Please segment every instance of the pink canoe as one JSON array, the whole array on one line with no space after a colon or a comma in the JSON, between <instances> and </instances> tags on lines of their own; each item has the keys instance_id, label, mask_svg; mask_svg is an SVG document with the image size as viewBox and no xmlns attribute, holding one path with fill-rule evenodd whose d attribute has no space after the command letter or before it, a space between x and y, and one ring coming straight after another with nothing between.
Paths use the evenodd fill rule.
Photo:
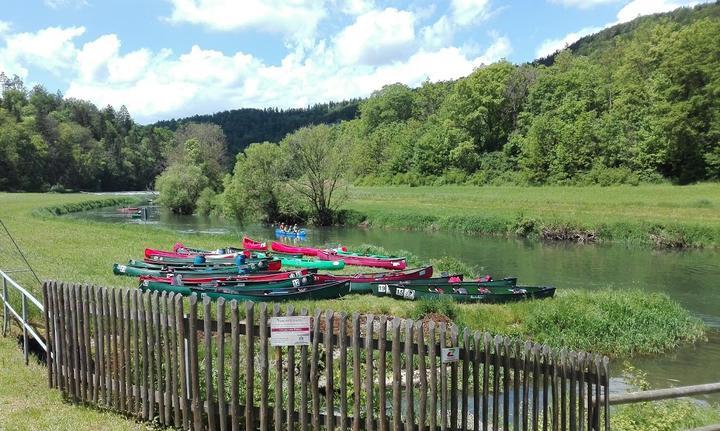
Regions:
<instances>
[{"instance_id":1,"label":"pink canoe","mask_svg":"<svg viewBox=\"0 0 720 431\"><path fill-rule=\"evenodd\" d=\"M337 260L344 260L346 265L362 266L382 268L388 269L403 270L406 268L406 262L405 258L380 258L365 256L343 255L339 255L335 252L331 250L317 250L316 256L320 260L332 261Z\"/></svg>"},{"instance_id":2,"label":"pink canoe","mask_svg":"<svg viewBox=\"0 0 720 431\"><path fill-rule=\"evenodd\" d=\"M294 278L300 278L311 273L306 269L295 271L289 271L265 273L257 273L245 275L237 275L221 277L196 277L188 276L182 277L184 284L195 284L208 283L216 281L252 281L263 282L282 281ZM168 275L167 277L147 276L140 276L141 280L147 280L155 282L162 282L171 283L173 279L174 275Z\"/></svg>"},{"instance_id":3,"label":"pink canoe","mask_svg":"<svg viewBox=\"0 0 720 431\"><path fill-rule=\"evenodd\" d=\"M322 250L317 248L293 246L277 242L271 242L271 249L279 253L294 254L300 254L308 256L317 256L319 252L322 252ZM332 259L335 260L345 260L343 259Z\"/></svg>"},{"instance_id":4,"label":"pink canoe","mask_svg":"<svg viewBox=\"0 0 720 431\"><path fill-rule=\"evenodd\" d=\"M146 248L144 253L146 258L152 259L154 256L166 258L181 258L185 259L196 255L200 255L200 253L177 252L173 252L161 250ZM202 254L205 258L209 260L216 259L232 259L236 257L239 253L232 253L228 254ZM248 257L250 256L250 252L244 251L241 253Z\"/></svg>"},{"instance_id":5,"label":"pink canoe","mask_svg":"<svg viewBox=\"0 0 720 431\"><path fill-rule=\"evenodd\" d=\"M267 251L268 249L267 243L263 242L259 242L254 240L247 237L243 237L243 248L247 250L260 251Z\"/></svg>"}]
</instances>

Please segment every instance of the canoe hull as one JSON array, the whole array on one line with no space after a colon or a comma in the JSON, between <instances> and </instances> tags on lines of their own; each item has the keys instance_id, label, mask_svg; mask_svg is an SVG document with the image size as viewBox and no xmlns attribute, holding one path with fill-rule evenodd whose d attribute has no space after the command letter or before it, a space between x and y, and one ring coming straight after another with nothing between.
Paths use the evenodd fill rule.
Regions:
<instances>
[{"instance_id":1,"label":"canoe hull","mask_svg":"<svg viewBox=\"0 0 720 431\"><path fill-rule=\"evenodd\" d=\"M529 299L539 299L548 298L554 296L555 288L546 286L525 286L503 287L488 287L482 290L476 292L460 293L444 290L442 292L434 292L419 288L422 286L404 286L396 284L373 284L372 291L375 296L388 296L396 299L407 300L438 300L442 298L449 298L457 302L464 303L488 303L493 304L513 302Z\"/></svg>"}]
</instances>

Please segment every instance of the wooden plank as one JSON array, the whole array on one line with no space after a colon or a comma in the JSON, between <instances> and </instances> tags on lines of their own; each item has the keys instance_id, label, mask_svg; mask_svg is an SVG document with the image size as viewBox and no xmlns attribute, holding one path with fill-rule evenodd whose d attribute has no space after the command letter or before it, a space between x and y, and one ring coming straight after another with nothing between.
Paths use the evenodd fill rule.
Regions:
<instances>
[{"instance_id":1,"label":"wooden plank","mask_svg":"<svg viewBox=\"0 0 720 431\"><path fill-rule=\"evenodd\" d=\"M63 389L65 394L68 398L72 398L72 387L74 384L72 377L72 358L70 341L71 343L71 325L70 320L71 316L70 311L70 291L69 287L62 283L59 288L61 294L62 308L63 312L61 316L62 320L63 336L63 361L65 381Z\"/></svg>"},{"instance_id":2,"label":"wooden plank","mask_svg":"<svg viewBox=\"0 0 720 431\"><path fill-rule=\"evenodd\" d=\"M235 299L230 302L231 347L231 351L230 396L230 407L231 427L232 431L238 431L240 427L239 418L239 377L240 373L239 354L239 346L240 342L239 335L239 316L238 303Z\"/></svg>"},{"instance_id":3,"label":"wooden plank","mask_svg":"<svg viewBox=\"0 0 720 431\"><path fill-rule=\"evenodd\" d=\"M430 400L430 405L429 430L435 431L437 426L438 399L437 378L437 361L436 338L436 327L435 322L431 320L428 324L428 343L429 349L428 353L429 359L430 376L429 380Z\"/></svg>"},{"instance_id":4,"label":"wooden plank","mask_svg":"<svg viewBox=\"0 0 720 431\"><path fill-rule=\"evenodd\" d=\"M451 411L450 424L451 429L455 430L459 427L457 426L458 416L458 362L453 362L450 366L450 407ZM453 325L451 332L451 347L458 347L458 333L457 326Z\"/></svg>"},{"instance_id":5,"label":"wooden plank","mask_svg":"<svg viewBox=\"0 0 720 431\"><path fill-rule=\"evenodd\" d=\"M532 348L533 362L533 393L532 416L532 423L533 431L537 431L539 424L539 402L541 397L539 391L540 391L539 382L541 378L540 375L540 350L539 345L535 343Z\"/></svg>"},{"instance_id":6,"label":"wooden plank","mask_svg":"<svg viewBox=\"0 0 720 431\"><path fill-rule=\"evenodd\" d=\"M550 414L549 411L549 381L550 359L550 350L547 345L543 345L541 350L542 362L542 410L543 430L549 430L549 425Z\"/></svg>"},{"instance_id":7,"label":"wooden plank","mask_svg":"<svg viewBox=\"0 0 720 431\"><path fill-rule=\"evenodd\" d=\"M571 431L575 431L577 427L576 414L577 402L576 391L576 387L577 357L577 353L570 351L568 360L569 386L569 428Z\"/></svg>"},{"instance_id":8,"label":"wooden plank","mask_svg":"<svg viewBox=\"0 0 720 431\"><path fill-rule=\"evenodd\" d=\"M261 386L260 413L260 429L263 431L268 431L268 401L269 379L268 336L267 303L260 303L259 319L260 365L259 363L261 378L260 384Z\"/></svg>"},{"instance_id":9,"label":"wooden plank","mask_svg":"<svg viewBox=\"0 0 720 431\"><path fill-rule=\"evenodd\" d=\"M482 360L482 336L479 331L475 331L473 335L474 348L473 355L472 379L473 383L473 430L481 430L482 417L480 409L481 401L480 364Z\"/></svg>"},{"instance_id":10,"label":"wooden plank","mask_svg":"<svg viewBox=\"0 0 720 431\"><path fill-rule=\"evenodd\" d=\"M163 394L164 390L164 375L162 367L163 359L162 334L160 322L160 313L161 293L155 292L152 297L153 320L154 340L155 368L156 366L156 390L157 394L156 398L157 408L157 413L161 424L165 424L165 417L164 398Z\"/></svg>"},{"instance_id":11,"label":"wooden plank","mask_svg":"<svg viewBox=\"0 0 720 431\"><path fill-rule=\"evenodd\" d=\"M209 430L217 430L216 413L214 406L214 394L215 394L213 382L213 363L212 359L213 355L212 342L212 314L211 299L208 295L203 295L203 327L204 349L204 356L203 361L205 373L205 400L207 420L207 426Z\"/></svg>"},{"instance_id":12,"label":"wooden plank","mask_svg":"<svg viewBox=\"0 0 720 431\"><path fill-rule=\"evenodd\" d=\"M493 340L493 351L494 355L493 360L493 375L492 379L493 383L492 409L493 413L493 429L496 430L499 428L499 409L500 375L500 367L501 363L500 361L501 353L500 348L502 341L502 336L496 335Z\"/></svg>"},{"instance_id":13,"label":"wooden plank","mask_svg":"<svg viewBox=\"0 0 720 431\"><path fill-rule=\"evenodd\" d=\"M140 326L140 334L142 354L141 393L142 400L141 415L141 419L148 420L149 418L149 380L148 359L147 324L147 309L149 305L149 292L144 292L139 297L139 306L137 318Z\"/></svg>"},{"instance_id":14,"label":"wooden plank","mask_svg":"<svg viewBox=\"0 0 720 431\"><path fill-rule=\"evenodd\" d=\"M274 348L275 360L275 373L274 396L274 426L276 431L280 431L282 427L282 404L283 396L282 383L283 379L282 372L282 347L279 346ZM280 313L279 303L275 303L273 309L273 317L278 317Z\"/></svg>"},{"instance_id":15,"label":"wooden plank","mask_svg":"<svg viewBox=\"0 0 720 431\"><path fill-rule=\"evenodd\" d=\"M559 404L558 400L559 392L558 388L559 370L559 352L552 352L552 367L551 384L552 406L551 405L552 413L552 417L551 426L553 431L559 431Z\"/></svg>"},{"instance_id":16,"label":"wooden plank","mask_svg":"<svg viewBox=\"0 0 720 431\"><path fill-rule=\"evenodd\" d=\"M366 414L366 430L370 431L374 431L373 402L373 370L374 366L373 353L373 337L374 315L369 313L366 317L365 352L366 358L365 366L366 370L365 388L366 402L365 410Z\"/></svg>"},{"instance_id":17,"label":"wooden plank","mask_svg":"<svg viewBox=\"0 0 720 431\"><path fill-rule=\"evenodd\" d=\"M61 339L58 314L60 313L59 302L59 298L56 281L52 281L49 285L49 296L52 307L50 316L53 327L52 335L53 339L52 351L53 357L52 362L54 378L53 381L53 387L60 390L62 386L62 378L61 357L62 353L61 346ZM93 403L97 405L97 382L94 382L94 396ZM97 333L97 326L94 324L95 334ZM96 348L95 351L97 355L97 341L95 344ZM97 356L96 360L95 364L97 364Z\"/></svg>"},{"instance_id":18,"label":"wooden plank","mask_svg":"<svg viewBox=\"0 0 720 431\"><path fill-rule=\"evenodd\" d=\"M468 420L469 386L470 380L469 376L470 368L470 353L471 349L469 332L467 328L464 328L462 336L463 345L461 387L461 429L465 431L468 429Z\"/></svg>"},{"instance_id":19,"label":"wooden plank","mask_svg":"<svg viewBox=\"0 0 720 431\"><path fill-rule=\"evenodd\" d=\"M110 365L112 370L111 377L111 385L113 404L114 409L120 411L120 355L118 339L119 341L119 331L118 312L119 305L118 302L118 289L112 289L109 296L110 302L111 337L112 360Z\"/></svg>"},{"instance_id":20,"label":"wooden plank","mask_svg":"<svg viewBox=\"0 0 720 431\"><path fill-rule=\"evenodd\" d=\"M530 405L529 395L530 389L529 380L531 372L532 360L531 354L532 344L531 342L527 341L524 346L523 357L523 380L522 384L523 388L522 391L523 395L522 408L522 418L523 430L528 430Z\"/></svg>"},{"instance_id":21,"label":"wooden plank","mask_svg":"<svg viewBox=\"0 0 720 431\"><path fill-rule=\"evenodd\" d=\"M191 408L193 419L193 429L198 431L203 429L203 410L200 397L199 368L198 359L197 317L198 301L197 295L193 294L189 299L188 332L187 336L188 340L189 359L190 383L190 395L192 402Z\"/></svg>"},{"instance_id":22,"label":"wooden plank","mask_svg":"<svg viewBox=\"0 0 720 431\"><path fill-rule=\"evenodd\" d=\"M425 346L425 340L423 322L419 320L416 325L418 352L419 382L419 404L418 427L418 431L424 431L425 429L427 413L427 380L426 357L427 354Z\"/></svg>"},{"instance_id":23,"label":"wooden plank","mask_svg":"<svg viewBox=\"0 0 720 431\"><path fill-rule=\"evenodd\" d=\"M131 352L132 348L130 342L130 332L131 328L130 324L131 302L132 292L128 289L123 289L124 300L123 313L123 353L125 358L123 361L125 369L125 412L132 414L135 412L133 401L132 387L133 389L132 372ZM134 291L138 289L133 289Z\"/></svg>"},{"instance_id":24,"label":"wooden plank","mask_svg":"<svg viewBox=\"0 0 720 431\"><path fill-rule=\"evenodd\" d=\"M386 362L387 356L387 316L384 315L379 318L378 339L378 363L379 403L378 428L382 431L387 431L388 427L387 412L387 390L386 386L387 372L387 366Z\"/></svg>"},{"instance_id":25,"label":"wooden plank","mask_svg":"<svg viewBox=\"0 0 720 431\"><path fill-rule=\"evenodd\" d=\"M561 430L566 431L567 429L567 397L568 399L567 391L568 387L567 376L567 362L568 358L566 349L562 349L560 352L560 361L561 365L560 374L560 408Z\"/></svg>"},{"instance_id":26,"label":"wooden plank","mask_svg":"<svg viewBox=\"0 0 720 431\"><path fill-rule=\"evenodd\" d=\"M339 359L340 397L340 429L343 430L347 429L347 312L340 312L338 327L339 347Z\"/></svg>"},{"instance_id":27,"label":"wooden plank","mask_svg":"<svg viewBox=\"0 0 720 431\"><path fill-rule=\"evenodd\" d=\"M73 284L70 288L70 299L69 303L70 307L70 326L72 363L72 401L77 402L80 398L80 380L79 376L80 368L79 347L78 336L78 319L77 306L78 302L77 293L77 285Z\"/></svg>"},{"instance_id":28,"label":"wooden plank","mask_svg":"<svg viewBox=\"0 0 720 431\"><path fill-rule=\"evenodd\" d=\"M189 357L189 353L186 348L186 339L189 344L188 336L185 332L184 298L179 294L174 297L176 338L177 336L176 344L177 350L178 378L180 390L179 399L179 407L181 412L182 420L180 424L183 429L189 429L190 425L190 408L188 405L188 397L189 365L185 359Z\"/></svg>"},{"instance_id":29,"label":"wooden plank","mask_svg":"<svg viewBox=\"0 0 720 431\"><path fill-rule=\"evenodd\" d=\"M510 407L510 395L511 371L510 360L511 356L510 339L507 337L503 337L503 374L502 372L503 380L503 430L510 430L510 418L511 414Z\"/></svg>"},{"instance_id":30,"label":"wooden plank","mask_svg":"<svg viewBox=\"0 0 720 431\"><path fill-rule=\"evenodd\" d=\"M119 372L119 407L120 411L127 412L127 402L126 391L128 387L126 374L127 372L127 363L125 359L128 352L128 347L125 343L125 325L126 321L125 316L127 305L125 299L126 289L116 289L117 292L116 307L117 316L116 314L118 332L117 336L119 349L118 353L119 359L117 365Z\"/></svg>"},{"instance_id":31,"label":"wooden plank","mask_svg":"<svg viewBox=\"0 0 720 431\"><path fill-rule=\"evenodd\" d=\"M440 369L440 422L440 430L443 431L447 429L448 425L448 420L447 413L448 415L447 382L447 366L443 364L441 358ZM446 322L440 322L439 331L439 341L441 349L446 347Z\"/></svg>"},{"instance_id":32,"label":"wooden plank","mask_svg":"<svg viewBox=\"0 0 720 431\"><path fill-rule=\"evenodd\" d=\"M254 323L254 303L250 302L245 302L246 318L245 322L246 346L246 367L245 380L246 384L245 415L245 429L250 430L255 428L254 415L254 360L255 356Z\"/></svg>"},{"instance_id":33,"label":"wooden plank","mask_svg":"<svg viewBox=\"0 0 720 431\"><path fill-rule=\"evenodd\" d=\"M162 379L162 388L159 393L164 406L163 413L164 424L169 425L173 423L173 417L171 393L171 387L172 383L171 370L172 365L170 348L171 344L171 340L168 325L169 309L173 307L169 305L168 296L170 296L167 292L163 292L160 298L159 310L160 314L160 326L162 342L161 344L162 352L162 366L160 371L164 371L164 376Z\"/></svg>"},{"instance_id":34,"label":"wooden plank","mask_svg":"<svg viewBox=\"0 0 720 431\"><path fill-rule=\"evenodd\" d=\"M585 357L586 357L584 352L578 352L577 359L577 372L579 373L578 382L578 426L579 431L583 431L585 428L585 363Z\"/></svg>"},{"instance_id":35,"label":"wooden plank","mask_svg":"<svg viewBox=\"0 0 720 431\"><path fill-rule=\"evenodd\" d=\"M521 420L520 408L521 392L520 388L521 378L520 373L522 366L522 343L518 340L516 340L514 348L514 357L513 380L513 415L514 431L520 431L522 423Z\"/></svg>"},{"instance_id":36,"label":"wooden plank","mask_svg":"<svg viewBox=\"0 0 720 431\"><path fill-rule=\"evenodd\" d=\"M154 305L155 303L154 299L158 293L149 291L145 300L147 308L145 314L145 330L147 338L147 355L145 355L147 366L147 377L146 384L148 408L148 416L144 419L149 420L154 420L155 416L155 363L154 359L155 355L155 332L153 324Z\"/></svg>"},{"instance_id":37,"label":"wooden plank","mask_svg":"<svg viewBox=\"0 0 720 431\"><path fill-rule=\"evenodd\" d=\"M138 313L138 296L140 293L140 289L134 289L131 294L131 308L130 312L131 316L130 320L132 333L131 338L132 362L132 370L133 384L132 396L133 400L132 413L136 418L140 413L141 409L140 388L140 368L140 344Z\"/></svg>"},{"instance_id":38,"label":"wooden plank","mask_svg":"<svg viewBox=\"0 0 720 431\"><path fill-rule=\"evenodd\" d=\"M90 322L91 320L89 306L90 301L89 298L90 287L86 285L81 286L82 296L82 307L83 323L82 327L83 343L83 352L84 362L83 366L84 370L83 385L83 398L86 402L90 402L92 397L92 346L90 340ZM47 340L51 339L48 335Z\"/></svg>"},{"instance_id":39,"label":"wooden plank","mask_svg":"<svg viewBox=\"0 0 720 431\"><path fill-rule=\"evenodd\" d=\"M52 282L52 292L54 311L53 319L55 332L56 370L56 387L65 395L66 372L66 368L64 364L65 360L65 352L64 348L65 340L64 319L60 316L64 316L64 305L62 299L62 290L56 281Z\"/></svg>"},{"instance_id":40,"label":"wooden plank","mask_svg":"<svg viewBox=\"0 0 720 431\"><path fill-rule=\"evenodd\" d=\"M294 415L295 407L295 346L288 346L288 363L287 367L288 371L287 378L287 395L286 424L285 424L288 430L294 430L295 426L295 413ZM286 316L295 316L293 304L289 304L286 309Z\"/></svg>"},{"instance_id":41,"label":"wooden plank","mask_svg":"<svg viewBox=\"0 0 720 431\"><path fill-rule=\"evenodd\" d=\"M360 406L361 371L360 350L361 352L360 329L359 315L356 311L352 316L352 338L351 343L353 355L353 428L354 431L358 431L361 427Z\"/></svg>"},{"instance_id":42,"label":"wooden plank","mask_svg":"<svg viewBox=\"0 0 720 431\"><path fill-rule=\"evenodd\" d=\"M414 375L413 352L413 332L414 322L409 319L404 320L405 334L404 340L405 346L405 405L405 431L413 431L414 429L415 416L414 412L413 381Z\"/></svg>"},{"instance_id":43,"label":"wooden plank","mask_svg":"<svg viewBox=\"0 0 720 431\"><path fill-rule=\"evenodd\" d=\"M170 367L170 395L169 399L173 409L173 425L177 428L184 426L181 419L180 402L178 394L178 374L181 373L178 355L178 340L177 333L178 329L175 325L176 319L176 297L180 295L174 295L170 294L166 305L168 312L166 317L169 331L168 336L168 342L170 346L169 369Z\"/></svg>"},{"instance_id":44,"label":"wooden plank","mask_svg":"<svg viewBox=\"0 0 720 431\"><path fill-rule=\"evenodd\" d=\"M221 431L227 431L227 412L225 400L225 336L224 332L225 322L225 299L221 297L216 300L217 311L216 315L217 339L216 343L217 347L217 354L216 358L217 366L217 400L218 424Z\"/></svg>"},{"instance_id":45,"label":"wooden plank","mask_svg":"<svg viewBox=\"0 0 720 431\"><path fill-rule=\"evenodd\" d=\"M400 338L401 330L401 323L399 318L395 317L392 322L392 355L391 353L393 372L393 396L392 407L393 429L395 431L399 431L401 428L401 356L400 346L401 342Z\"/></svg>"},{"instance_id":46,"label":"wooden plank","mask_svg":"<svg viewBox=\"0 0 720 431\"><path fill-rule=\"evenodd\" d=\"M44 320L46 331L46 341L47 355L46 359L47 371L48 386L51 390L53 387L53 369L52 371L53 363L53 345L52 340L53 328L49 318L52 306L51 306L48 294L48 282L46 281L42 283Z\"/></svg>"},{"instance_id":47,"label":"wooden plank","mask_svg":"<svg viewBox=\"0 0 720 431\"><path fill-rule=\"evenodd\" d=\"M483 431L487 431L490 423L489 412L489 405L490 363L490 359L491 337L489 333L483 333L483 372L482 395L482 421Z\"/></svg>"},{"instance_id":48,"label":"wooden plank","mask_svg":"<svg viewBox=\"0 0 720 431\"><path fill-rule=\"evenodd\" d=\"M325 314L325 324L324 339L323 343L325 348L325 373L326 385L325 390L326 420L325 424L326 430L330 430L334 429L334 403L333 396L334 388L333 375L334 371L333 366L333 359L334 349L332 340L333 338L333 321L334 311L328 310Z\"/></svg>"},{"instance_id":49,"label":"wooden plank","mask_svg":"<svg viewBox=\"0 0 720 431\"><path fill-rule=\"evenodd\" d=\"M593 361L594 372L596 378L594 382L595 388L595 393L594 398L595 402L593 406L593 420L591 429L597 431L600 429L601 407L600 403L602 402L601 393L602 380L601 365L602 358L598 355L595 355Z\"/></svg>"},{"instance_id":50,"label":"wooden plank","mask_svg":"<svg viewBox=\"0 0 720 431\"><path fill-rule=\"evenodd\" d=\"M85 347L83 331L84 325L82 307L83 297L83 286L79 284L75 284L75 299L74 304L75 308L76 330L76 337L78 361L78 370L77 380L79 384L78 393L79 400L85 404L87 391L86 390L86 381L87 371L85 367Z\"/></svg>"},{"instance_id":51,"label":"wooden plank","mask_svg":"<svg viewBox=\"0 0 720 431\"><path fill-rule=\"evenodd\" d=\"M310 368L310 380L312 403L312 419L311 421L313 430L320 430L319 406L320 402L319 385L319 364L318 366L319 356L320 328L321 313L320 310L316 310L313 317L312 350Z\"/></svg>"},{"instance_id":52,"label":"wooden plank","mask_svg":"<svg viewBox=\"0 0 720 431\"><path fill-rule=\"evenodd\" d=\"M300 426L302 431L306 431L308 428L308 383L309 379L308 368L308 346L301 346L301 373L300 404ZM305 309L301 309L301 315L307 315L309 312ZM313 330L314 328L314 321L313 323Z\"/></svg>"},{"instance_id":53,"label":"wooden plank","mask_svg":"<svg viewBox=\"0 0 720 431\"><path fill-rule=\"evenodd\" d=\"M593 355L588 353L586 357L586 373L587 390L586 394L587 404L587 410L586 414L587 420L587 427L588 431L592 430L592 418L593 412L592 408L593 388L593 381L592 377L593 373Z\"/></svg>"},{"instance_id":54,"label":"wooden plank","mask_svg":"<svg viewBox=\"0 0 720 431\"><path fill-rule=\"evenodd\" d=\"M610 425L609 402L609 387L610 379L609 360L607 357L603 357L602 362L603 377L604 409L604 425L605 431L610 431Z\"/></svg>"}]
</instances>

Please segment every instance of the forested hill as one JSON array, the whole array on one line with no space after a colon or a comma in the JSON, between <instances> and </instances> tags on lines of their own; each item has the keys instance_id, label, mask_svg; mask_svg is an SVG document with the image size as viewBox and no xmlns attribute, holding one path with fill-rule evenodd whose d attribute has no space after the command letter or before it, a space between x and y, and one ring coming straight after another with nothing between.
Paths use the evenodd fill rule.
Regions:
<instances>
[{"instance_id":1,"label":"forested hill","mask_svg":"<svg viewBox=\"0 0 720 431\"><path fill-rule=\"evenodd\" d=\"M612 26L590 35L581 38L566 48L575 55L592 56L611 49L615 44L619 37L628 35L644 26L651 25L660 21L685 26L706 18L715 19L720 18L720 0L716 2L698 5L692 8L684 7L670 12L640 17L628 22ZM536 60L534 64L552 65L558 52L546 57Z\"/></svg>"},{"instance_id":2,"label":"forested hill","mask_svg":"<svg viewBox=\"0 0 720 431\"><path fill-rule=\"evenodd\" d=\"M258 109L247 108L224 111L209 115L196 115L191 117L161 121L154 125L174 130L181 124L190 122L201 123L213 123L219 125L225 134L228 144L228 148L231 154L235 154L241 151L251 143L267 141L276 142L289 133L304 126L316 124L333 124L346 120L351 120L357 116L359 100L354 100L319 104L306 108L281 110L276 108Z\"/></svg>"}]
</instances>

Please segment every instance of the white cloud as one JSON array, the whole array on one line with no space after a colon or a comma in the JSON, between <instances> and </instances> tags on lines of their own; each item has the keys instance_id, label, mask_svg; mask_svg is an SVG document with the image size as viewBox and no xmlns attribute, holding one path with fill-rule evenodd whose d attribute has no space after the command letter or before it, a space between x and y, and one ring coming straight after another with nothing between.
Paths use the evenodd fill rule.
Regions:
<instances>
[{"instance_id":1,"label":"white cloud","mask_svg":"<svg viewBox=\"0 0 720 431\"><path fill-rule=\"evenodd\" d=\"M290 1L272 0L171 0L173 6L173 10L169 20L176 23L187 23L203 25L211 29L225 31L234 30L253 29L281 33L290 38L299 40L307 38L313 35L319 22L325 15L324 0L296 0Z\"/></svg>"},{"instance_id":2,"label":"white cloud","mask_svg":"<svg viewBox=\"0 0 720 431\"><path fill-rule=\"evenodd\" d=\"M491 33L491 37L493 38L493 42L483 53L483 54L474 60L474 64L477 66L485 64L485 65L493 63L507 57L512 51L512 47L510 41L507 37L499 35L495 33Z\"/></svg>"},{"instance_id":3,"label":"white cloud","mask_svg":"<svg viewBox=\"0 0 720 431\"><path fill-rule=\"evenodd\" d=\"M44 4L49 7L53 9L57 9L65 7L72 7L79 8L90 5L87 0L44 0Z\"/></svg>"},{"instance_id":4,"label":"white cloud","mask_svg":"<svg viewBox=\"0 0 720 431\"><path fill-rule=\"evenodd\" d=\"M452 10L452 18L455 23L462 26L468 25L481 20L487 19L490 15L490 4L489 0L452 0L451 8Z\"/></svg>"},{"instance_id":5,"label":"white cloud","mask_svg":"<svg viewBox=\"0 0 720 431\"><path fill-rule=\"evenodd\" d=\"M2 35L6 33L10 30L11 26L11 23L4 21L0 21L0 35Z\"/></svg>"},{"instance_id":6,"label":"white cloud","mask_svg":"<svg viewBox=\"0 0 720 431\"><path fill-rule=\"evenodd\" d=\"M339 60L345 64L352 64L357 63L369 65L377 65L404 59L410 54L415 41L414 18L412 13L391 8L380 11L371 11L357 17L354 23L342 30L335 39L335 47Z\"/></svg>"},{"instance_id":7,"label":"white cloud","mask_svg":"<svg viewBox=\"0 0 720 431\"><path fill-rule=\"evenodd\" d=\"M49 27L34 33L25 33L10 34L5 36L6 45L2 50L1 56L6 59L37 67L57 73L61 72L72 64L77 54L77 50L73 41L77 37L85 33L85 27L71 27L67 28Z\"/></svg>"},{"instance_id":8,"label":"white cloud","mask_svg":"<svg viewBox=\"0 0 720 431\"><path fill-rule=\"evenodd\" d=\"M450 45L452 41L454 33L454 28L447 16L443 15L433 24L422 28L420 32L424 47L434 49L441 48Z\"/></svg>"},{"instance_id":9,"label":"white cloud","mask_svg":"<svg viewBox=\"0 0 720 431\"><path fill-rule=\"evenodd\" d=\"M562 38L556 39L547 39L543 41L536 51L536 58L543 58L565 48L585 36L602 30L602 27L587 27L568 34Z\"/></svg>"},{"instance_id":10,"label":"white cloud","mask_svg":"<svg viewBox=\"0 0 720 431\"><path fill-rule=\"evenodd\" d=\"M335 6L339 8L343 13L350 15L360 15L368 12L374 9L375 5L375 0L335 0L338 2Z\"/></svg>"},{"instance_id":11,"label":"white cloud","mask_svg":"<svg viewBox=\"0 0 720 431\"><path fill-rule=\"evenodd\" d=\"M620 23L630 21L640 16L671 11L682 6L692 6L701 3L701 1L664 0L633 0L624 6L617 14L617 23Z\"/></svg>"},{"instance_id":12,"label":"white cloud","mask_svg":"<svg viewBox=\"0 0 720 431\"><path fill-rule=\"evenodd\" d=\"M564 6L571 7L577 7L583 9L591 8L600 5L617 3L623 0L549 0L551 3L560 4Z\"/></svg>"}]
</instances>

